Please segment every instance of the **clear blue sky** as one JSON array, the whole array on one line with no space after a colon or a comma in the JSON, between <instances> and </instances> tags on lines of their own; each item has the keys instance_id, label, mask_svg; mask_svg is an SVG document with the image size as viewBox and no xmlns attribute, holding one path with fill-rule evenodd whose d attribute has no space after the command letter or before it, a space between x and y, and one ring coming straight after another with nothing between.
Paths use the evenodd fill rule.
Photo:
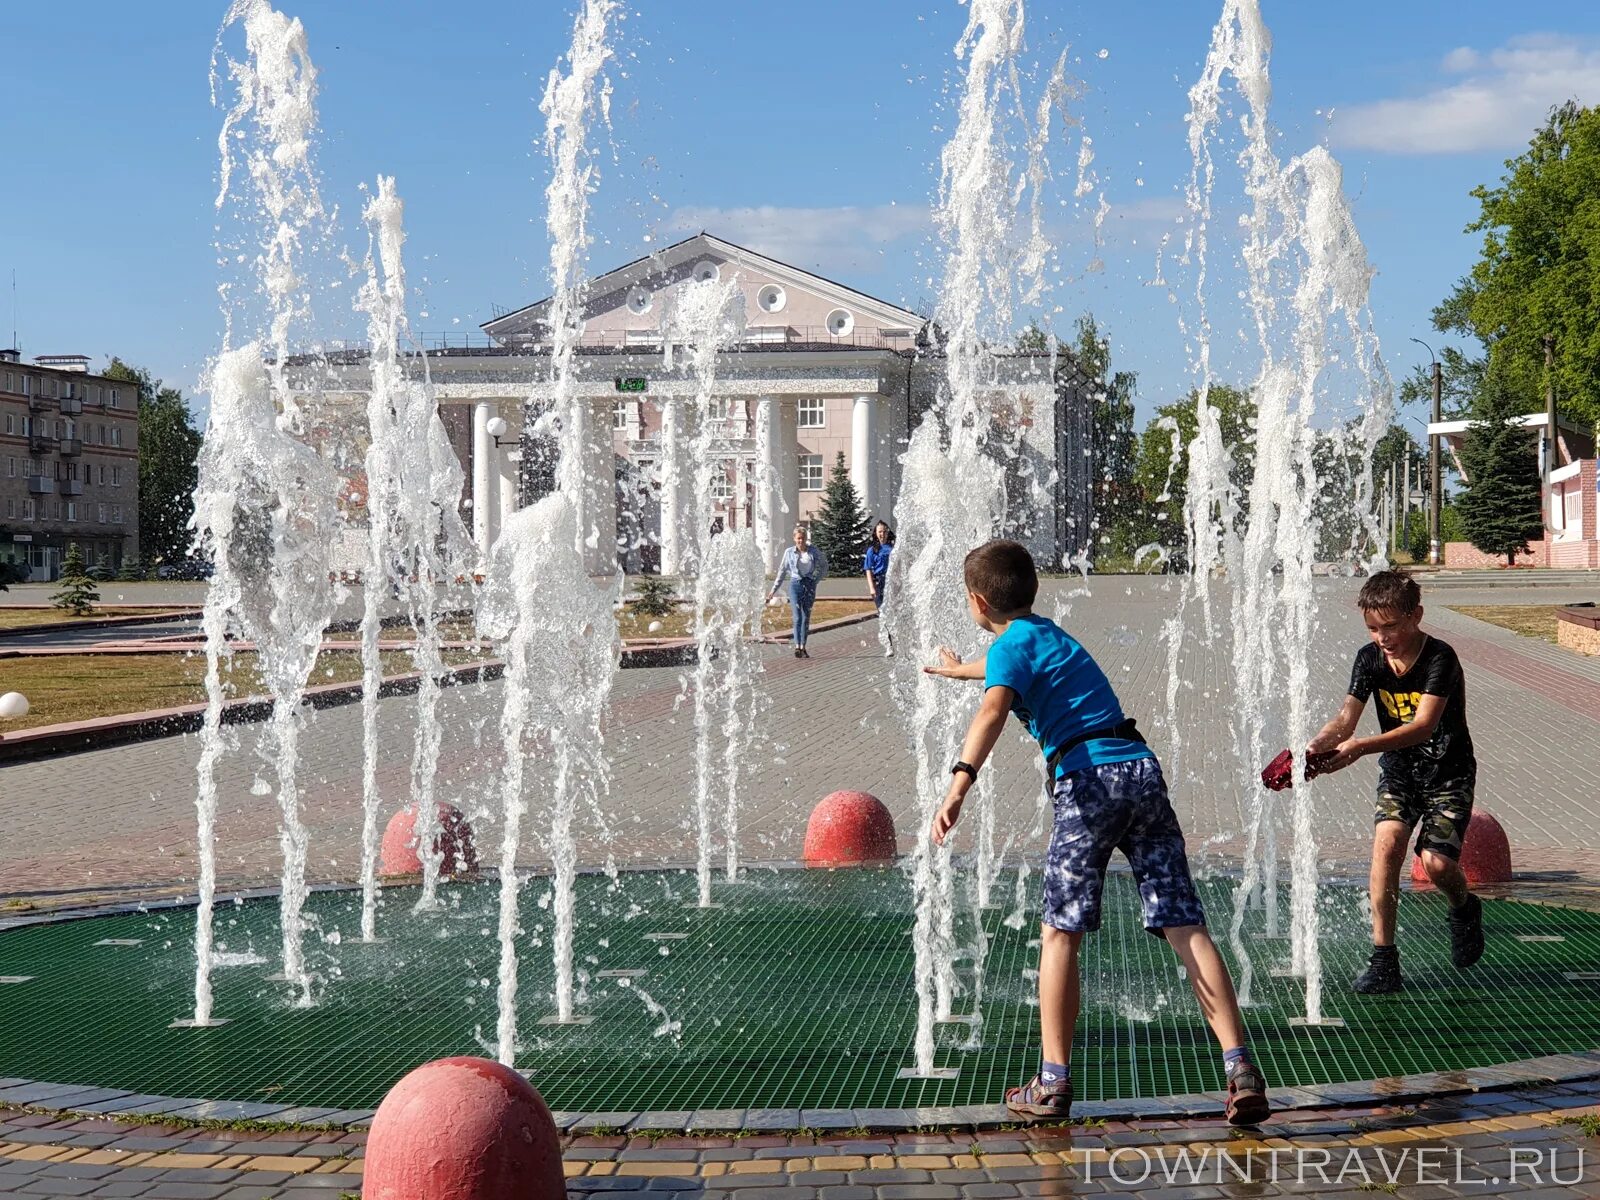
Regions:
<instances>
[{"instance_id":1,"label":"clear blue sky","mask_svg":"<svg viewBox=\"0 0 1600 1200\"><path fill-rule=\"evenodd\" d=\"M926 227L963 8L949 0L752 4L745 0L636 0L620 32L613 128L615 151L595 198L593 268L604 269L700 226L909 305L934 294ZM18 272L20 337L26 353L116 354L192 391L220 336L212 232L219 113L209 106L207 71L223 3L18 2L6 6L6 61L19 71L3 102L7 186L0 190L0 272ZM1347 188L1379 276L1373 291L1378 327L1397 373L1422 355L1406 338L1428 335L1428 313L1473 259L1471 186L1495 179L1548 107L1572 95L1600 102L1600 9L1455 0L1355 0L1336 6L1264 0L1274 39L1275 118L1285 156L1325 141L1345 163ZM406 202L414 326L423 331L475 329L496 303L513 307L546 294L537 97L569 37L572 5L561 0L460 6L410 0L370 4L309 0L279 5L304 19L320 74L324 196L342 208L341 238L359 252L359 183L392 172ZM1192 381L1172 305L1153 287L1154 240L1170 219L1188 169L1183 113L1221 2L1161 0L1118 6L1031 2L1029 55L1049 61L1069 42L1088 91L1076 107L1095 143L1112 214L1105 273L1058 289L1065 333L1074 314L1091 308L1112 333L1118 365L1140 371L1144 405L1172 398ZM351 328L343 297L323 302L330 336ZM1065 265L1084 262L1083 228L1064 226ZM1052 148L1063 171L1072 165L1076 141Z\"/></svg>"}]
</instances>

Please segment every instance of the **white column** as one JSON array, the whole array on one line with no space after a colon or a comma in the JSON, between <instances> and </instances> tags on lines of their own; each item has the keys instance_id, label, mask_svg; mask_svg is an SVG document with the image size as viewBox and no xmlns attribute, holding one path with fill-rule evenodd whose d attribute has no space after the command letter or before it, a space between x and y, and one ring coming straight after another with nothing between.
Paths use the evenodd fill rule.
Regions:
<instances>
[{"instance_id":1,"label":"white column","mask_svg":"<svg viewBox=\"0 0 1600 1200\"><path fill-rule=\"evenodd\" d=\"M474 543L481 554L487 555L492 541L492 515L490 505L492 439L486 427L493 414L493 407L487 402L479 402L474 405L473 420L472 502L472 523Z\"/></svg>"},{"instance_id":2,"label":"white column","mask_svg":"<svg viewBox=\"0 0 1600 1200\"><path fill-rule=\"evenodd\" d=\"M615 478L615 458L610 399L590 406L584 465L584 487L586 494L583 509L588 527L584 533L585 543L584 557L587 571L592 575L609 575L615 572L617 563L617 512Z\"/></svg>"},{"instance_id":3,"label":"white column","mask_svg":"<svg viewBox=\"0 0 1600 1200\"><path fill-rule=\"evenodd\" d=\"M785 403L779 402L777 409L779 454L777 535L777 550L780 557L783 548L790 542L793 526L800 518L798 475L798 406L795 402ZM773 565L775 570L778 561L775 557Z\"/></svg>"},{"instance_id":4,"label":"white column","mask_svg":"<svg viewBox=\"0 0 1600 1200\"><path fill-rule=\"evenodd\" d=\"M757 453L754 509L756 540L768 570L775 570L782 544L779 483L782 477L779 401L773 396L762 396L757 399L754 436Z\"/></svg>"},{"instance_id":5,"label":"white column","mask_svg":"<svg viewBox=\"0 0 1600 1200\"><path fill-rule=\"evenodd\" d=\"M663 398L661 402L661 425L659 470L660 546L660 571L662 575L676 575L681 571L683 523L685 514L685 479L688 475L689 439L686 417L687 404L679 398Z\"/></svg>"},{"instance_id":6,"label":"white column","mask_svg":"<svg viewBox=\"0 0 1600 1200\"><path fill-rule=\"evenodd\" d=\"M854 397L852 427L851 456L851 480L866 513L875 520L880 515L879 474L877 470L878 441L877 400L875 396L858 395Z\"/></svg>"},{"instance_id":7,"label":"white column","mask_svg":"<svg viewBox=\"0 0 1600 1200\"><path fill-rule=\"evenodd\" d=\"M518 509L518 472L520 453L510 448L520 444L521 419L516 411L521 405L506 405L498 414L507 421L508 431L502 438L503 446L496 451L495 461L498 468L496 483L498 489L496 513L495 537L503 529L508 518ZM507 416L507 409L514 410Z\"/></svg>"}]
</instances>

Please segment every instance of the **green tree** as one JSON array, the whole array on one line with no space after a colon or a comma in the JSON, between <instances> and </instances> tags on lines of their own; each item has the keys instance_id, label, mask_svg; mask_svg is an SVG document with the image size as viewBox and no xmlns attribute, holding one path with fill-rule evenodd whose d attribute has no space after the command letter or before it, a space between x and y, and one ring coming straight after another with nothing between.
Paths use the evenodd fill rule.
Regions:
<instances>
[{"instance_id":1,"label":"green tree","mask_svg":"<svg viewBox=\"0 0 1600 1200\"><path fill-rule=\"evenodd\" d=\"M1508 161L1499 186L1473 189L1481 211L1466 231L1484 234L1483 250L1478 262L1433 315L1440 331L1472 334L1487 348L1487 372L1499 386L1511 389L1522 413L1541 408L1545 379L1545 337L1554 339L1554 387L1567 408L1591 422L1600 421L1600 111L1570 101L1554 109L1522 155Z\"/></svg>"},{"instance_id":2,"label":"green tree","mask_svg":"<svg viewBox=\"0 0 1600 1200\"><path fill-rule=\"evenodd\" d=\"M1137 372L1113 370L1110 339L1102 333L1092 313L1079 317L1071 350L1072 364L1089 380L1091 409L1091 458L1099 477L1094 481L1095 511L1101 533L1113 555L1127 555L1146 539L1139 536L1147 523L1143 518L1144 500L1136 479L1140 440L1134 429Z\"/></svg>"},{"instance_id":3,"label":"green tree","mask_svg":"<svg viewBox=\"0 0 1600 1200\"><path fill-rule=\"evenodd\" d=\"M51 596L54 606L81 617L89 614L100 597L93 580L87 576L81 548L74 542L69 548L62 567L61 588Z\"/></svg>"},{"instance_id":4,"label":"green tree","mask_svg":"<svg viewBox=\"0 0 1600 1200\"><path fill-rule=\"evenodd\" d=\"M658 576L643 576L636 582L635 596L631 602L635 610L644 615L652 617L663 617L675 611L676 603L673 582Z\"/></svg>"},{"instance_id":5,"label":"green tree","mask_svg":"<svg viewBox=\"0 0 1600 1200\"><path fill-rule=\"evenodd\" d=\"M25 581L28 572L25 565L19 562L14 563L8 560L0 559L0 591L9 591L9 583Z\"/></svg>"},{"instance_id":6,"label":"green tree","mask_svg":"<svg viewBox=\"0 0 1600 1200\"><path fill-rule=\"evenodd\" d=\"M839 452L825 489L821 506L811 526L811 538L827 557L830 573L839 575L858 574L863 570L864 553L871 534L871 516L864 511L859 495L851 482L844 454Z\"/></svg>"},{"instance_id":7,"label":"green tree","mask_svg":"<svg viewBox=\"0 0 1600 1200\"><path fill-rule=\"evenodd\" d=\"M1517 422L1522 413L1517 395L1506 385L1488 387L1480 404L1479 418L1469 426L1459 457L1468 483L1458 505L1467 539L1484 554L1505 555L1508 566L1514 565L1518 554L1527 552L1529 541L1542 535L1543 527L1541 478L1530 429Z\"/></svg>"},{"instance_id":8,"label":"green tree","mask_svg":"<svg viewBox=\"0 0 1600 1200\"><path fill-rule=\"evenodd\" d=\"M1184 513L1187 493L1188 451L1198 432L1198 390L1192 390L1182 402L1160 406L1140 437L1134 471L1135 485L1142 509L1133 528L1140 543L1158 542L1176 552L1185 545ZM1248 512L1247 494L1254 475L1253 441L1256 406L1248 391L1223 384L1212 384L1207 401L1216 410L1224 446L1231 452L1230 481L1238 496L1240 519ZM1177 457L1173 455L1175 434Z\"/></svg>"},{"instance_id":9,"label":"green tree","mask_svg":"<svg viewBox=\"0 0 1600 1200\"><path fill-rule=\"evenodd\" d=\"M114 357L103 373L106 377L135 385L138 398L140 460L138 513L142 556L148 561L176 562L188 556L192 541L189 525L193 512L193 495L198 479L197 462L202 440L180 389L167 387L143 368L134 368Z\"/></svg>"}]
</instances>

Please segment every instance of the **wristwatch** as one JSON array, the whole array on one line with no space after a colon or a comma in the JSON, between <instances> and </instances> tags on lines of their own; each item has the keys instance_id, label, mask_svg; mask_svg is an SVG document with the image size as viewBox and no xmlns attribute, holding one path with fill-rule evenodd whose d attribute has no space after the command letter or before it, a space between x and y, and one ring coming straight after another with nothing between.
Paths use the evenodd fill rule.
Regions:
<instances>
[{"instance_id":1,"label":"wristwatch","mask_svg":"<svg viewBox=\"0 0 1600 1200\"><path fill-rule=\"evenodd\" d=\"M971 780L975 783L977 776L977 768L970 764L964 761L957 761L950 769L950 774L964 773L968 775Z\"/></svg>"}]
</instances>

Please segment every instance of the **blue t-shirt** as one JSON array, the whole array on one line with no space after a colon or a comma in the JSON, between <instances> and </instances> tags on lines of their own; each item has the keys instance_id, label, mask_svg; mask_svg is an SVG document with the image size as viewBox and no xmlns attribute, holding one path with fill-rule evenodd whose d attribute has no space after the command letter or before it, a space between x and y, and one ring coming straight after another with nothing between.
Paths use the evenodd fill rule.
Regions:
<instances>
[{"instance_id":1,"label":"blue t-shirt","mask_svg":"<svg viewBox=\"0 0 1600 1200\"><path fill-rule=\"evenodd\" d=\"M892 544L884 544L872 543L866 551L864 562L864 568L866 572L874 577L875 581L881 585L885 579L889 564L890 556L893 548Z\"/></svg>"},{"instance_id":2,"label":"blue t-shirt","mask_svg":"<svg viewBox=\"0 0 1600 1200\"><path fill-rule=\"evenodd\" d=\"M991 646L986 657L985 687L1006 686L1016 692L1013 711L1039 743L1047 761L1058 747L1080 734L1117 725L1126 718L1106 675L1085 648L1048 618L1032 614L1013 620ZM1057 776L1092 765L1121 762L1154 756L1145 744L1125 739L1101 739L1075 747L1057 766Z\"/></svg>"}]
</instances>

